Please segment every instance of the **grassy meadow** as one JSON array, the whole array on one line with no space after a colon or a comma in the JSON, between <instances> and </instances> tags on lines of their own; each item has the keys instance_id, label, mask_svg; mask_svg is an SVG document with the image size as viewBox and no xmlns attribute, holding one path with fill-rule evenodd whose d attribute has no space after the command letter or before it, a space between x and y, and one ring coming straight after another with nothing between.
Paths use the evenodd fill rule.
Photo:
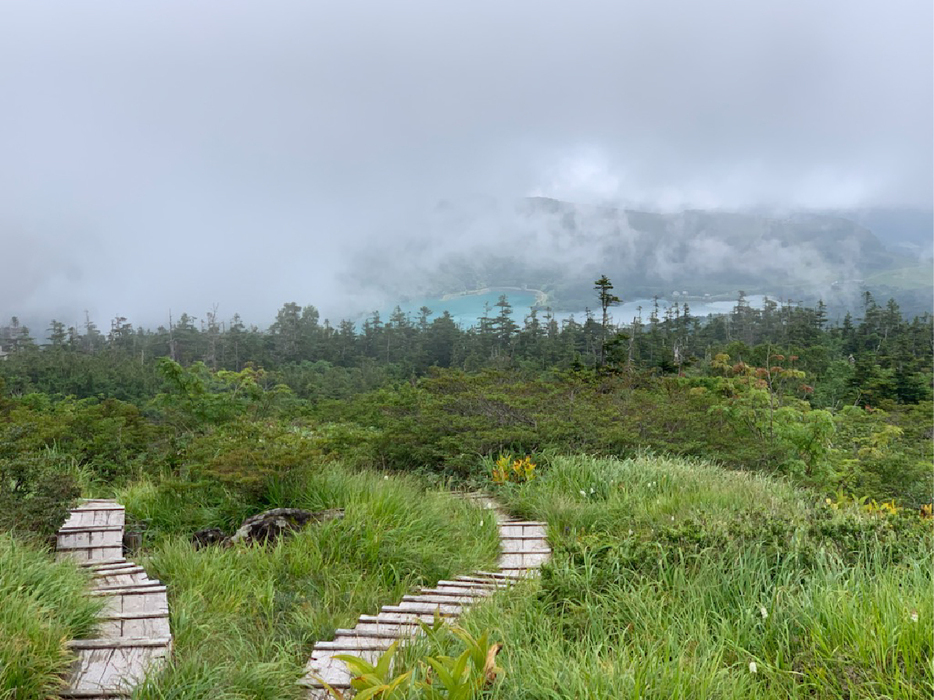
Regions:
<instances>
[{"instance_id":1,"label":"grassy meadow","mask_svg":"<svg viewBox=\"0 0 934 700\"><path fill-rule=\"evenodd\" d=\"M934 625L931 523L912 513L872 513L855 505L828 503L778 480L722 470L706 463L646 456L624 461L578 457L553 458L530 483L501 486L499 494L517 514L547 520L556 555L540 579L473 610L462 622L471 633L486 631L505 644L499 660L506 674L489 695L498 698L928 698L933 695L932 636Z\"/></svg>"},{"instance_id":2,"label":"grassy meadow","mask_svg":"<svg viewBox=\"0 0 934 700\"><path fill-rule=\"evenodd\" d=\"M430 489L416 477L350 470L335 462L324 469L306 470L273 488L267 507L345 508L345 518L310 527L271 546L194 549L188 541L192 526L222 522L235 506L215 497L223 491L191 489L183 494L169 485L139 482L118 493L131 520L148 523L148 553L141 561L152 576L168 584L175 648L173 665L137 690L137 698L301 698L301 689L297 685L315 640L329 638L337 627L350 627L361 613L375 614L381 605L392 604L416 586L494 564L498 542L493 520L460 500Z\"/></svg>"}]
</instances>

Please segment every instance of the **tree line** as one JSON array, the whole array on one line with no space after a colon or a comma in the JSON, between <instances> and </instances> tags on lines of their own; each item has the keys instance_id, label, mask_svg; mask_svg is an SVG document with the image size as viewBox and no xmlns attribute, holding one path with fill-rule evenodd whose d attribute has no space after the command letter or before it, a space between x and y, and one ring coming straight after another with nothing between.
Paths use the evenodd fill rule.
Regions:
<instances>
[{"instance_id":1,"label":"tree line","mask_svg":"<svg viewBox=\"0 0 934 700\"><path fill-rule=\"evenodd\" d=\"M735 360L761 364L769 352L795 358L795 367L807 373L812 404L831 407L853 402L911 404L930 398L934 327L930 313L907 320L893 300L881 306L867 291L860 317L829 323L823 302L813 308L765 298L761 308L752 307L742 292L730 314L697 317L686 303L640 309L634 318L621 324L612 318L612 308L620 301L606 276L594 282L598 311L560 320L548 309L530 309L521 324L513 320L513 308L505 294L471 328L460 327L446 310L439 315L424 306L412 317L398 307L385 319L376 311L359 323L346 319L333 326L313 305L284 304L269 327L246 326L238 314L223 322L213 309L201 320L184 313L168 325L153 330L133 326L125 317L114 318L104 333L89 317L81 329L53 320L47 330L47 341L40 343L14 318L0 333L0 347L6 352L0 370L9 392L35 391L80 397L104 395L130 400L151 397L160 385L154 362L164 356L186 367L199 362L212 370L240 371L246 367L262 367L305 398L320 390L326 374L333 385L324 392L332 395L380 386L387 381L418 378L434 367L478 371L486 368L531 370L598 368L608 372L649 372L662 375L709 372L715 356L725 353Z\"/></svg>"}]
</instances>

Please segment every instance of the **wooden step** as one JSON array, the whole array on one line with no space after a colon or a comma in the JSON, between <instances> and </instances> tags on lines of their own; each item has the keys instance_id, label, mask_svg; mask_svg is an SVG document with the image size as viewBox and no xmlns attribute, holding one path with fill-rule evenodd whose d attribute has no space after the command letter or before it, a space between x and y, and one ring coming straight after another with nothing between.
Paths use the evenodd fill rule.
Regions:
<instances>
[{"instance_id":1,"label":"wooden step","mask_svg":"<svg viewBox=\"0 0 934 700\"><path fill-rule=\"evenodd\" d=\"M79 561L77 562L79 566L95 571L109 566L128 563L126 559L121 556L108 559L87 561Z\"/></svg>"},{"instance_id":2,"label":"wooden step","mask_svg":"<svg viewBox=\"0 0 934 700\"><path fill-rule=\"evenodd\" d=\"M449 595L422 592L416 595L409 595L403 596L402 601L434 605L447 605L468 606L477 601L477 596L459 594L447 594Z\"/></svg>"},{"instance_id":3,"label":"wooden step","mask_svg":"<svg viewBox=\"0 0 934 700\"><path fill-rule=\"evenodd\" d=\"M101 638L166 638L171 636L169 614L165 612L137 612L106 615L101 617L101 622L98 626L98 633Z\"/></svg>"},{"instance_id":4,"label":"wooden step","mask_svg":"<svg viewBox=\"0 0 934 700\"><path fill-rule=\"evenodd\" d=\"M493 591L486 589L482 589L467 587L446 587L440 588L423 588L419 590L418 596L442 596L452 599L476 600L491 595Z\"/></svg>"},{"instance_id":5,"label":"wooden step","mask_svg":"<svg viewBox=\"0 0 934 700\"><path fill-rule=\"evenodd\" d=\"M398 613L403 614L407 614L411 613L429 616L433 616L437 613L441 617L457 617L464 610L464 606L451 604L421 603L406 601L402 601L398 605L392 606L383 606L380 613L394 614Z\"/></svg>"},{"instance_id":6,"label":"wooden step","mask_svg":"<svg viewBox=\"0 0 934 700\"><path fill-rule=\"evenodd\" d=\"M62 560L71 559L81 563L98 563L108 561L116 561L122 557L123 549L122 544L101 547L71 548L64 549L56 551L56 560Z\"/></svg>"},{"instance_id":7,"label":"wooden step","mask_svg":"<svg viewBox=\"0 0 934 700\"><path fill-rule=\"evenodd\" d=\"M318 658L312 657L306 666L306 674L299 683L307 687L318 688L324 687L318 679L322 680L334 688L342 690L350 688L351 675L347 668L345 663L332 657Z\"/></svg>"},{"instance_id":8,"label":"wooden step","mask_svg":"<svg viewBox=\"0 0 934 700\"><path fill-rule=\"evenodd\" d=\"M461 587L465 586L478 589L484 589L494 591L498 588L498 584L487 580L480 581L480 580L475 581L465 580L471 578L468 576L458 577L451 580L441 580L437 582L436 587L444 587L448 586Z\"/></svg>"},{"instance_id":9,"label":"wooden step","mask_svg":"<svg viewBox=\"0 0 934 700\"><path fill-rule=\"evenodd\" d=\"M489 576L465 575L456 577L454 581L476 585L485 585L490 587L495 590L508 586L508 582L501 580L503 579L492 578Z\"/></svg>"},{"instance_id":10,"label":"wooden step","mask_svg":"<svg viewBox=\"0 0 934 700\"><path fill-rule=\"evenodd\" d=\"M145 571L138 572L114 573L101 577L95 579L92 584L94 590L104 590L116 588L123 588L137 586L155 582L158 583L156 579L149 579Z\"/></svg>"},{"instance_id":11,"label":"wooden step","mask_svg":"<svg viewBox=\"0 0 934 700\"><path fill-rule=\"evenodd\" d=\"M545 527L537 524L522 523L499 524L499 533L501 538L507 538L527 536L542 538L547 538L547 531Z\"/></svg>"},{"instance_id":12,"label":"wooden step","mask_svg":"<svg viewBox=\"0 0 934 700\"><path fill-rule=\"evenodd\" d=\"M81 640L68 644L77 654L68 681L68 689L60 693L63 697L98 697L123 692L128 694L129 689L140 682L148 670L163 665L170 652L171 644L169 639L111 639L107 640Z\"/></svg>"},{"instance_id":13,"label":"wooden step","mask_svg":"<svg viewBox=\"0 0 934 700\"><path fill-rule=\"evenodd\" d=\"M91 591L88 595L95 597L103 597L105 602L103 615L109 615L143 613L151 614L160 613L168 613L168 604L165 586L156 586L154 587L145 587L118 589L107 591Z\"/></svg>"},{"instance_id":14,"label":"wooden step","mask_svg":"<svg viewBox=\"0 0 934 700\"><path fill-rule=\"evenodd\" d=\"M502 555L498 562L498 566L501 572L504 570L528 568L538 568L550 559L550 552L546 551L532 552L508 553Z\"/></svg>"},{"instance_id":15,"label":"wooden step","mask_svg":"<svg viewBox=\"0 0 934 700\"><path fill-rule=\"evenodd\" d=\"M71 510L65 522L64 527L69 528L87 526L118 526L123 527L125 523L125 512L122 506L97 505L93 507L82 507Z\"/></svg>"},{"instance_id":16,"label":"wooden step","mask_svg":"<svg viewBox=\"0 0 934 700\"><path fill-rule=\"evenodd\" d=\"M384 650L389 648L394 641L394 637L381 637L357 635L339 635L330 641L319 641L314 646L315 650L329 650L339 654L342 650L375 649L379 649Z\"/></svg>"},{"instance_id":17,"label":"wooden step","mask_svg":"<svg viewBox=\"0 0 934 700\"><path fill-rule=\"evenodd\" d=\"M83 649L120 649L135 648L164 647L171 646L171 637L153 638L144 637L140 638L127 638L104 638L77 640L72 640L68 642L67 646L72 649L76 650Z\"/></svg>"},{"instance_id":18,"label":"wooden step","mask_svg":"<svg viewBox=\"0 0 934 700\"><path fill-rule=\"evenodd\" d=\"M509 554L516 553L550 553L551 549L546 539L542 538L505 538L500 540L501 552Z\"/></svg>"},{"instance_id":19,"label":"wooden step","mask_svg":"<svg viewBox=\"0 0 934 700\"><path fill-rule=\"evenodd\" d=\"M166 588L160 581L151 579L146 582L120 586L108 586L96 588L89 592L90 596L113 595L136 594L146 592L156 589L166 592Z\"/></svg>"},{"instance_id":20,"label":"wooden step","mask_svg":"<svg viewBox=\"0 0 934 700\"><path fill-rule=\"evenodd\" d=\"M480 571L473 573L476 577L490 579L507 583L514 581L519 576L508 571L500 570L495 572L490 572Z\"/></svg>"},{"instance_id":21,"label":"wooden step","mask_svg":"<svg viewBox=\"0 0 934 700\"><path fill-rule=\"evenodd\" d=\"M110 564L95 565L92 569L92 576L105 576L113 572L118 573L127 570L144 570L142 567L130 561L124 560L121 562Z\"/></svg>"},{"instance_id":22,"label":"wooden step","mask_svg":"<svg viewBox=\"0 0 934 700\"><path fill-rule=\"evenodd\" d=\"M396 623L389 623L384 621L376 622L363 621L358 623L354 628L349 630L343 629L336 630L335 634L342 635L353 635L394 639L409 638L421 633L420 627L407 624L403 625Z\"/></svg>"}]
</instances>

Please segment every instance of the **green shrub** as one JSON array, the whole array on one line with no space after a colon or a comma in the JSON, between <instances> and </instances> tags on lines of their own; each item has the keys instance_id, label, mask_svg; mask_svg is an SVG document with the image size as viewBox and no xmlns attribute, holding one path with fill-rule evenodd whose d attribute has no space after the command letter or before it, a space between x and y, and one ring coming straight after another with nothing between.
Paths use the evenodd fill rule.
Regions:
<instances>
[{"instance_id":1,"label":"green shrub","mask_svg":"<svg viewBox=\"0 0 934 700\"><path fill-rule=\"evenodd\" d=\"M0 531L14 531L21 536L30 536L39 541L55 533L64 521L68 511L81 493L74 475L69 472L69 459L51 450L45 450L32 454L15 454L4 456L0 445Z\"/></svg>"}]
</instances>

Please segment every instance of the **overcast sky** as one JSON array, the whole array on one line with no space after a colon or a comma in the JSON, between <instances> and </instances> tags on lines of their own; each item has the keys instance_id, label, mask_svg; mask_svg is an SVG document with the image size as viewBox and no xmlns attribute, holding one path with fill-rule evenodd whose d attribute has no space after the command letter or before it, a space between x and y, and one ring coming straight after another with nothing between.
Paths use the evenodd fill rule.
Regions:
<instances>
[{"instance_id":1,"label":"overcast sky","mask_svg":"<svg viewBox=\"0 0 934 700\"><path fill-rule=\"evenodd\" d=\"M538 194L576 201L674 210L684 208L932 206L934 4L929 0L790 0L671 2L657 0L412 2L4 0L0 10L0 314L74 321L85 308L103 325L118 313L144 325L165 322L170 308L200 316L216 302L223 318L237 312L264 326L283 302L314 303L333 318L359 303L345 274L356 250L405 232L406 222L443 199L484 196L507 199Z\"/></svg>"}]
</instances>

